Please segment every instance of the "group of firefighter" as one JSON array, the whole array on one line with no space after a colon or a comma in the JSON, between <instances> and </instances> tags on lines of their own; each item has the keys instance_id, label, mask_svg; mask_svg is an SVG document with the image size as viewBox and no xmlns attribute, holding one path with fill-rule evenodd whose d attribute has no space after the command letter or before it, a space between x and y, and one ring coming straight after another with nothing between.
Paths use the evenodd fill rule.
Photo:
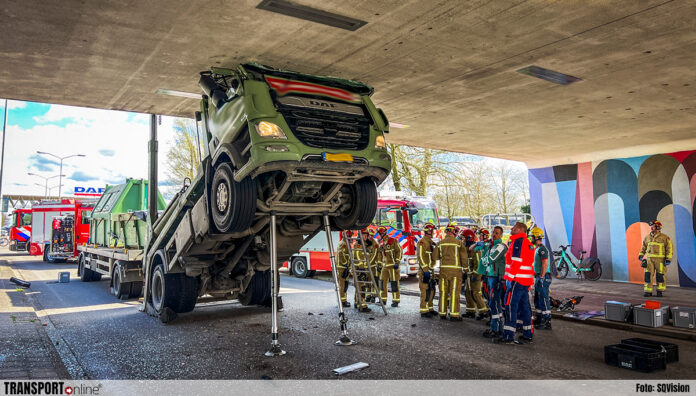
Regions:
<instances>
[{"instance_id":1,"label":"group of firefighter","mask_svg":"<svg viewBox=\"0 0 696 396\"><path fill-rule=\"evenodd\" d=\"M503 243L503 229L497 225L491 234L487 229L479 229L478 233L452 224L446 225L444 238L437 243L433 240L435 226L429 222L423 228L423 235L417 245L418 274L420 294L420 313L423 318L439 317L443 320L462 321L465 316L479 320L490 318L489 327L482 335L502 344L524 344L533 342L534 327L551 330L551 310L549 293L552 277L549 251L543 243L544 233L539 227L533 227L528 234L528 226L519 222L513 226L507 243ZM370 279L363 278L355 289L355 307L360 312L371 312L366 303L375 301L378 292L381 301L387 303L388 289L392 292L392 307L398 307L400 300L399 284L400 276L399 265L402 259L402 248L397 239L389 237L387 227L381 226L377 228L378 239L368 227L360 231L362 238L353 238L351 231L347 231L338 247L337 268L341 300L344 307L351 307L347 299L348 280L351 274L351 254L362 276L367 266L378 284L378 290L372 290ZM657 220L650 222L651 232L645 239L639 258L645 271L645 296L652 296L653 278L657 285L657 294L660 298L665 288L665 267L670 264L672 250L670 238L660 232L662 224ZM464 314L460 314L460 293L463 286L467 308ZM432 301L439 289L439 302L437 312ZM435 263L440 260L439 274L435 275ZM533 286L533 314L529 296ZM515 340L515 334L519 331L523 333ZM347 245L355 241L351 249Z\"/></svg>"},{"instance_id":2,"label":"group of firefighter","mask_svg":"<svg viewBox=\"0 0 696 396\"><path fill-rule=\"evenodd\" d=\"M532 311L528 295L530 287L534 285L535 326L551 330L551 314L549 300L549 288L551 281L548 250L542 243L544 236L542 230L535 227L531 232L533 243L527 238L527 226L518 222L512 229L509 244L503 243L503 228L495 227L492 234L486 229L480 229L477 236L473 230L461 228L451 224L446 227L444 237L438 244L433 240L435 225L428 223L423 228L423 235L417 244L418 274L420 293L420 313L422 317L439 317L443 320L462 321L464 316L481 320L490 316L490 327L482 335L502 343L528 343L532 341L533 333ZM367 227L360 231L362 238L353 238L349 230L339 244L337 254L337 268L340 294L343 307L352 306L347 300L347 291L351 270L351 252L357 266L369 266L375 280L379 280L379 290L370 290L368 282L360 282L355 289L354 303L359 312L371 312L366 303L374 301L378 292L383 302L387 302L389 288L392 294L392 307L398 307L400 300L399 284L400 274L399 267L402 257L402 248L397 240L389 236L386 227L380 226L377 230L377 239ZM463 316L460 312L460 294L463 286L467 308ZM435 295L439 289L439 305L436 312L433 302ZM524 332L515 342L514 336L518 328ZM435 262L440 261L439 274L434 274ZM363 251L362 240L366 245ZM355 240L352 246L347 245Z\"/></svg>"}]
</instances>

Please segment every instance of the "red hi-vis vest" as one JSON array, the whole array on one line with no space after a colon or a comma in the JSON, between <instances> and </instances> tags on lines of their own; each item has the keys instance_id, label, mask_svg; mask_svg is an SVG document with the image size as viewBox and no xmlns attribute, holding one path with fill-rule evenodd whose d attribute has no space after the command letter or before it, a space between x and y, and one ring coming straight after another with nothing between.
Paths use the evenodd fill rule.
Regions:
<instances>
[{"instance_id":1,"label":"red hi-vis vest","mask_svg":"<svg viewBox=\"0 0 696 396\"><path fill-rule=\"evenodd\" d=\"M506 254L506 265L504 277L505 280L514 281L524 286L531 286L534 282L534 256L535 248L529 241L526 234L520 233L510 237L508 250Z\"/></svg>"}]
</instances>

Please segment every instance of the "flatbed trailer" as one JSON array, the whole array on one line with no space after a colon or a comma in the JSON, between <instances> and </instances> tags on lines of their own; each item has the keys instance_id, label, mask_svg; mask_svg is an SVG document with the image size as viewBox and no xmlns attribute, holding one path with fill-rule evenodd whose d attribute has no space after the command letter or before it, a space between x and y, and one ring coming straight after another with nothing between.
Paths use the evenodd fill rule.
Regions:
<instances>
[{"instance_id":1,"label":"flatbed trailer","mask_svg":"<svg viewBox=\"0 0 696 396\"><path fill-rule=\"evenodd\" d=\"M137 298L141 296L143 283L143 273L142 260L144 255L142 249L114 248L84 245L78 246L81 258L78 271L83 282L98 281L104 276L111 277L110 288L111 293L118 298L122 299Z\"/></svg>"}]
</instances>

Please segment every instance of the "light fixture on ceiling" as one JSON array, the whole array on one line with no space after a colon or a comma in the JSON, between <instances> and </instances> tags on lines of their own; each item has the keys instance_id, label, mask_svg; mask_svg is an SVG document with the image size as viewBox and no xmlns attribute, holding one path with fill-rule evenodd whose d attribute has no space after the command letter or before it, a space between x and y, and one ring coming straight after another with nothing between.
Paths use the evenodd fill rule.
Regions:
<instances>
[{"instance_id":1,"label":"light fixture on ceiling","mask_svg":"<svg viewBox=\"0 0 696 396\"><path fill-rule=\"evenodd\" d=\"M583 80L580 78L576 77L540 67L538 66L532 65L527 67L517 70L517 72L544 80L561 85L566 85Z\"/></svg>"},{"instance_id":2,"label":"light fixture on ceiling","mask_svg":"<svg viewBox=\"0 0 696 396\"><path fill-rule=\"evenodd\" d=\"M354 31L365 25L368 22L341 15L313 8L307 6L299 5L283 0L263 0L256 8L297 18L347 30Z\"/></svg>"},{"instance_id":3,"label":"light fixture on ceiling","mask_svg":"<svg viewBox=\"0 0 696 396\"><path fill-rule=\"evenodd\" d=\"M156 92L158 94L173 96L180 97L196 99L201 99L202 94L186 92L176 90L172 90L168 89L158 88Z\"/></svg>"}]
</instances>

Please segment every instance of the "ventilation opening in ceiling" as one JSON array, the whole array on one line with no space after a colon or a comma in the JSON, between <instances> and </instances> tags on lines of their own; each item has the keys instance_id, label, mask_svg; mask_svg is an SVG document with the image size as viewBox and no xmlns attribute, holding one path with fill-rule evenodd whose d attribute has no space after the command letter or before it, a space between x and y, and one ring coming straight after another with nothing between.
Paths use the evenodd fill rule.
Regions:
<instances>
[{"instance_id":1,"label":"ventilation opening in ceiling","mask_svg":"<svg viewBox=\"0 0 696 396\"><path fill-rule=\"evenodd\" d=\"M347 30L354 31L366 24L367 22L345 16L300 5L294 4L290 2L282 0L263 0L256 8L269 11L297 18Z\"/></svg>"},{"instance_id":2,"label":"ventilation opening in ceiling","mask_svg":"<svg viewBox=\"0 0 696 396\"><path fill-rule=\"evenodd\" d=\"M577 81L581 81L582 79L576 77L551 70L536 66L533 65L517 70L517 72L531 76L554 83L562 85L567 85Z\"/></svg>"}]
</instances>

